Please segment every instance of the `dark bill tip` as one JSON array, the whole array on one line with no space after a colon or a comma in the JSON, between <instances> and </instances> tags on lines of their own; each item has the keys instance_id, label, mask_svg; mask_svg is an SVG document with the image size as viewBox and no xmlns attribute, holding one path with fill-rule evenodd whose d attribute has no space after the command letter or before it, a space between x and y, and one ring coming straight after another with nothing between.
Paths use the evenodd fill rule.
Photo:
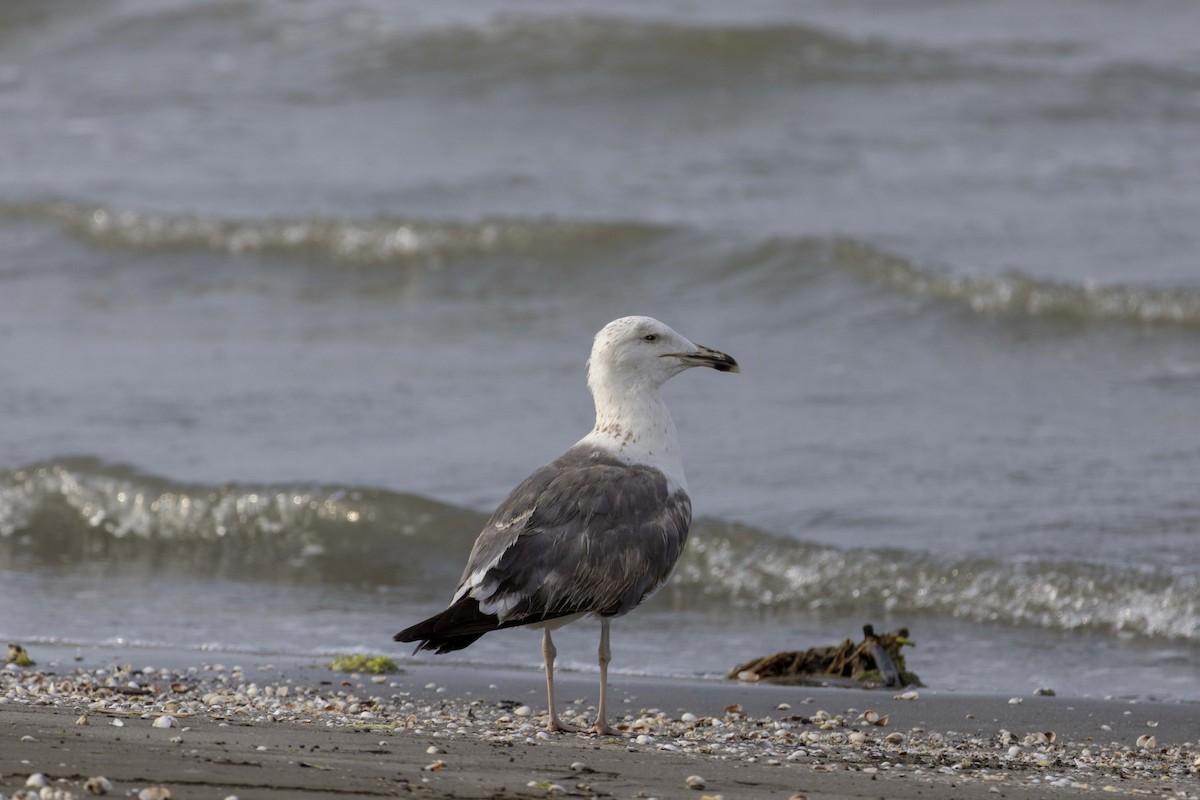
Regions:
<instances>
[{"instance_id":1,"label":"dark bill tip","mask_svg":"<svg viewBox=\"0 0 1200 800\"><path fill-rule=\"evenodd\" d=\"M680 358L690 366L702 366L711 368L721 372L730 372L735 373L740 372L740 368L736 360L725 353L698 345L695 352L666 354L662 357Z\"/></svg>"}]
</instances>

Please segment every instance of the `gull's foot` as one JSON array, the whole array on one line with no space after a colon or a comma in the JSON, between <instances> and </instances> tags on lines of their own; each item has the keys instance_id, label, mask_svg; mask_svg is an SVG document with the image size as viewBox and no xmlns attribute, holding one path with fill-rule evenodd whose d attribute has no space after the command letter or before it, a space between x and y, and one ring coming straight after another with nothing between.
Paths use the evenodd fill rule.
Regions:
<instances>
[{"instance_id":1,"label":"gull's foot","mask_svg":"<svg viewBox=\"0 0 1200 800\"><path fill-rule=\"evenodd\" d=\"M601 720L597 720L595 724L586 730L587 733L603 736L610 736L625 737L627 734L610 726L605 722Z\"/></svg>"},{"instance_id":2,"label":"gull's foot","mask_svg":"<svg viewBox=\"0 0 1200 800\"><path fill-rule=\"evenodd\" d=\"M557 732L572 733L582 732L585 729L562 722L556 715L551 715L546 726L547 731L553 733Z\"/></svg>"}]
</instances>

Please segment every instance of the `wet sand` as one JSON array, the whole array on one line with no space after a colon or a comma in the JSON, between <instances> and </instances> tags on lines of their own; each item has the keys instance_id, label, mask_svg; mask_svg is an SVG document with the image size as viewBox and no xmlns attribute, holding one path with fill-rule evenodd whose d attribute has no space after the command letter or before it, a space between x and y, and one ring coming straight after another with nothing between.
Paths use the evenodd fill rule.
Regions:
<instances>
[{"instance_id":1,"label":"wet sand","mask_svg":"<svg viewBox=\"0 0 1200 800\"><path fill-rule=\"evenodd\" d=\"M618 721L629 729L627 738L544 733L543 677L535 670L489 670L428 662L404 665L402 674L379 676L334 673L314 663L233 655L35 648L38 667L0 672L0 793L14 797L33 773L44 773L49 786L82 798L86 779L103 774L119 797L161 785L175 797L423 796L437 798L528 797L771 797L844 798L1067 797L1100 792L1117 796L1200 797L1200 705L1036 696L1013 698L917 690L916 700L897 692L614 677L611 693ZM596 694L595 675L566 673L558 683L566 718L586 722Z\"/></svg>"}]
</instances>

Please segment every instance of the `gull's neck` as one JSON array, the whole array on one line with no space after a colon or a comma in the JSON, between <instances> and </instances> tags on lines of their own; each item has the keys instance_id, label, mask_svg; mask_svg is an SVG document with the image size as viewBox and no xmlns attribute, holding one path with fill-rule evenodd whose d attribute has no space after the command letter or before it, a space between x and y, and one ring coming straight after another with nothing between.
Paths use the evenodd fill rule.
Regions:
<instances>
[{"instance_id":1,"label":"gull's neck","mask_svg":"<svg viewBox=\"0 0 1200 800\"><path fill-rule=\"evenodd\" d=\"M649 466L664 472L671 491L687 489L675 426L669 411L660 394L660 385L651 382L613 380L604 375L588 375L596 410L595 427L576 445L599 449L625 463Z\"/></svg>"}]
</instances>

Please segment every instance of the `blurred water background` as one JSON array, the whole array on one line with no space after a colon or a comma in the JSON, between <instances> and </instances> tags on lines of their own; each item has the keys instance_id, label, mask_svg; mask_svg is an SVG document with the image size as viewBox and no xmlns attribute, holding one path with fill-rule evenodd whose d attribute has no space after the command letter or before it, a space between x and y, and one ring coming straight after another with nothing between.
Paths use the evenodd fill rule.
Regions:
<instances>
[{"instance_id":1,"label":"blurred water background","mask_svg":"<svg viewBox=\"0 0 1200 800\"><path fill-rule=\"evenodd\" d=\"M405 652L390 634L446 603L478 527L508 489L591 427L584 363L593 332L617 315L648 313L743 363L738 377L690 373L668 385L698 520L674 584L614 629L615 672L715 676L749 656L839 642L864 624L909 627L918 644L908 662L934 688L1200 699L1200 4L1090 0L815 0L749 3L318 0L6 0L0 7L0 635L26 643L127 643L268 653ZM448 659L539 665L536 632L493 634ZM595 626L583 622L559 636L560 664L594 670Z\"/></svg>"}]
</instances>

